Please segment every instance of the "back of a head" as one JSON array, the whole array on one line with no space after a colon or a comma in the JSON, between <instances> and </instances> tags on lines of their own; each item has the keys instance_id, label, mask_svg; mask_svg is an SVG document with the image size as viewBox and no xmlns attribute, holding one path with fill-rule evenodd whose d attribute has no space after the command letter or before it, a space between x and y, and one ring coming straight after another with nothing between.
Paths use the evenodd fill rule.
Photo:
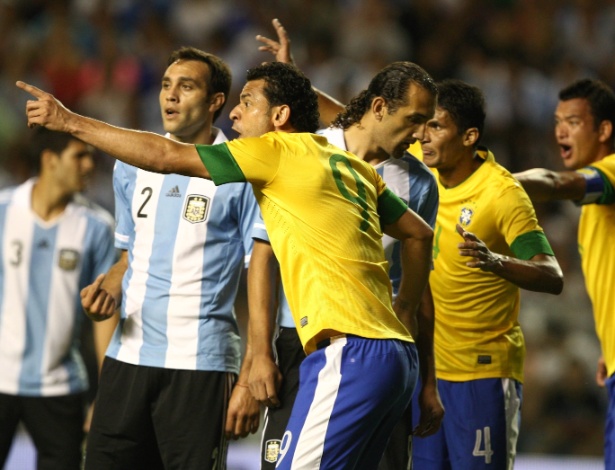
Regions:
<instances>
[{"instance_id":1,"label":"back of a head","mask_svg":"<svg viewBox=\"0 0 615 470\"><path fill-rule=\"evenodd\" d=\"M393 114L399 107L407 104L407 92L411 82L423 88L436 98L438 94L438 89L432 77L421 67L414 63L406 61L392 62L378 72L369 83L368 88L352 99L344 111L335 120L333 125L345 129L358 122L370 108L374 97L381 97L386 101L389 114Z\"/></svg>"},{"instance_id":2,"label":"back of a head","mask_svg":"<svg viewBox=\"0 0 615 470\"><path fill-rule=\"evenodd\" d=\"M70 134L61 132L52 131L42 126L39 126L34 129L30 146L30 153L29 157L33 168L36 174L40 173L41 167L41 157L44 151L48 150L59 155L67 148L70 142L77 139Z\"/></svg>"},{"instance_id":3,"label":"back of a head","mask_svg":"<svg viewBox=\"0 0 615 470\"><path fill-rule=\"evenodd\" d=\"M308 78L298 69L294 65L277 62L268 62L247 71L247 81L264 80L266 84L264 88L264 93L270 106L288 105L291 111L290 116L290 125L298 132L316 132L319 124L318 99Z\"/></svg>"},{"instance_id":4,"label":"back of a head","mask_svg":"<svg viewBox=\"0 0 615 470\"><path fill-rule=\"evenodd\" d=\"M559 96L559 101L566 101L577 98L583 99L587 100L594 118L594 122L596 130L602 121L610 121L614 127L614 131L611 137L615 138L615 93L604 81L586 78L574 82L560 91Z\"/></svg>"},{"instance_id":5,"label":"back of a head","mask_svg":"<svg viewBox=\"0 0 615 470\"><path fill-rule=\"evenodd\" d=\"M210 72L207 82L207 90L209 95L217 93L223 93L225 97L224 103L214 114L213 119L214 123L220 115L229 96L232 82L232 77L230 68L223 60L216 56L194 47L189 47L185 46L172 52L167 61L168 66L179 60L198 61L205 63L208 67Z\"/></svg>"},{"instance_id":6,"label":"back of a head","mask_svg":"<svg viewBox=\"0 0 615 470\"><path fill-rule=\"evenodd\" d=\"M484 95L480 89L476 87L457 79L446 79L437 84L439 93L437 107L447 111L457 127L460 135L470 128L477 128L480 133L475 145L477 145L482 137L486 116Z\"/></svg>"}]
</instances>

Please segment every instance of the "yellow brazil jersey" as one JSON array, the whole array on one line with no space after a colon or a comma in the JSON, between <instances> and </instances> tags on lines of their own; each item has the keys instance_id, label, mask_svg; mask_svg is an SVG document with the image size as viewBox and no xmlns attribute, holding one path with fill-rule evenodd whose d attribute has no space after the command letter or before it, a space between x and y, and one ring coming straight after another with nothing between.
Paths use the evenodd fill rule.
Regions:
<instances>
[{"instance_id":1,"label":"yellow brazil jersey","mask_svg":"<svg viewBox=\"0 0 615 470\"><path fill-rule=\"evenodd\" d=\"M606 363L609 376L615 373L615 219L615 203L613 195L613 186L615 186L615 154L594 163L589 168L579 171L586 174L588 181L588 193L592 191L592 180L608 187L597 190L601 198L595 203L583 205L579 226L578 237L580 251L587 290L592 303L594 314L596 331L601 343L602 352ZM592 168L599 170L598 179L604 178L604 183L588 176Z\"/></svg>"},{"instance_id":2,"label":"yellow brazil jersey","mask_svg":"<svg viewBox=\"0 0 615 470\"><path fill-rule=\"evenodd\" d=\"M447 189L438 182L440 198L433 247L434 268L430 276L430 283L434 298L436 316L434 339L437 375L445 380L462 381L485 378L510 377L522 382L525 347L523 335L518 321L519 303L519 287L494 274L464 265L470 258L459 255L458 244L464 241L455 229L458 223L467 231L474 233L493 252L527 260L540 253L553 254L537 221L534 209L526 193L510 173L496 162L491 153L481 151L477 157L485 161L470 177L458 186Z\"/></svg>"},{"instance_id":3,"label":"yellow brazil jersey","mask_svg":"<svg viewBox=\"0 0 615 470\"><path fill-rule=\"evenodd\" d=\"M393 222L406 210L405 204L389 191L373 167L347 152L328 144L326 138L308 133L272 132L258 138L242 138L217 146L196 146L216 185L244 179L252 183L274 251L279 262L283 284L299 335L307 354L313 351L319 341L336 333L353 334L369 338L396 338L409 342L412 338L393 312L391 302L391 286L381 241L382 234L380 223L389 217L388 223Z\"/></svg>"}]
</instances>

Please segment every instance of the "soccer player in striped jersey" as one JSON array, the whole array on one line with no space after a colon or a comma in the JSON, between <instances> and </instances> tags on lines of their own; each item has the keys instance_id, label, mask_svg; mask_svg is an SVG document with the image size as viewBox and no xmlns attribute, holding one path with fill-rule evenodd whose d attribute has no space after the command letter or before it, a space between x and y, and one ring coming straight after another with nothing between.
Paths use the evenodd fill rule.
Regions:
<instances>
[{"instance_id":1,"label":"soccer player in striped jersey","mask_svg":"<svg viewBox=\"0 0 615 470\"><path fill-rule=\"evenodd\" d=\"M173 174L163 175L142 170L118 161L114 170L114 183L117 225L115 233L116 246L123 251L120 261L84 293L83 305L94 319L106 319L112 326L120 320L106 352L86 455L86 469L132 468L221 469L226 466L227 438L242 437L258 429L260 408L247 388L233 387L240 370L240 337L233 307L240 279L252 247L251 232L258 209L250 184L239 183L216 187L212 181ZM184 143L218 144L227 140L224 134L212 124L221 113L231 85L231 75L227 65L217 57L194 48L182 48L171 54L161 83L160 106L164 128L169 138ZM121 316L112 315L121 304Z\"/></svg>"},{"instance_id":2,"label":"soccer player in striped jersey","mask_svg":"<svg viewBox=\"0 0 615 470\"><path fill-rule=\"evenodd\" d=\"M606 385L609 399L605 431L605 468L615 468L615 319L613 313L615 302L615 247L613 240L615 229L615 92L602 81L591 79L581 79L560 90L558 104L555 114L555 134L566 171L553 171L545 169L535 169L515 174L534 202L569 199L582 207L578 234L579 248L587 291L592 303L595 324L603 355L598 362L597 381L600 386Z\"/></svg>"},{"instance_id":3,"label":"soccer player in striped jersey","mask_svg":"<svg viewBox=\"0 0 615 470\"><path fill-rule=\"evenodd\" d=\"M406 151L414 129L415 111L414 93L417 87L429 88L427 72L410 62L396 62L382 69L372 80L367 89L359 95L345 108L340 103L317 89L322 121L328 123L333 120L333 125L317 132L326 137L330 143L353 153L374 166L389 188L402 199L433 228L438 206L438 189L433 173L421 162ZM299 385L299 369L304 355L282 286L269 284L271 276L258 276L250 280L251 292L260 291L260 296L251 295L250 321L255 323L270 322L269 334L273 334L276 317L278 329L275 335L275 349L271 349L271 342L261 342L263 351L255 351L250 382L267 407L261 443L261 470L274 469L282 440ZM400 287L402 276L400 242L385 234L382 240L388 263L396 310L419 344L419 362L422 367L421 424L414 430L412 426L411 407L407 408L397 425L387 445L379 468L395 470L406 468L410 463L413 430L418 436L428 435L437 431L444 411L437 392L433 351L433 301L428 287L422 295L414 289L422 284L411 277L415 267L407 265L404 271L404 285ZM290 41L285 29L275 18L272 22L277 34L277 41L261 36L256 37L263 44L259 49L272 53L279 62L291 62ZM257 274L269 268L275 269L271 247L261 241L269 241L264 225L255 228L255 246L251 266ZM268 311L273 303L267 297L267 292L278 291L277 315Z\"/></svg>"},{"instance_id":4,"label":"soccer player in striped jersey","mask_svg":"<svg viewBox=\"0 0 615 470\"><path fill-rule=\"evenodd\" d=\"M68 134L37 128L33 133L31 147L36 166L40 168L37 176L18 186L0 191L0 346L0 467L4 467L18 423L23 422L37 449L37 468L76 470L80 468L88 379L79 349L83 321L88 321L80 307L80 290L109 268L115 260L112 216L80 195L85 188L94 166L93 148Z\"/></svg>"},{"instance_id":5,"label":"soccer player in striped jersey","mask_svg":"<svg viewBox=\"0 0 615 470\"><path fill-rule=\"evenodd\" d=\"M457 80L438 82L439 97L434 118L428 122L421 144L424 162L436 172L440 198L434 238L433 255L434 268L429 277L436 311L434 341L439 392L447 414L437 434L413 441L413 465L418 470L513 468L519 430L525 348L521 327L518 321L520 288L559 295L563 287L562 271L537 220L534 209L526 193L506 169L496 163L492 153L478 146L485 121L484 99L480 89Z\"/></svg>"},{"instance_id":6,"label":"soccer player in striped jersey","mask_svg":"<svg viewBox=\"0 0 615 470\"><path fill-rule=\"evenodd\" d=\"M417 255L418 278L426 280L429 270L433 230L387 187L373 167L352 154L328 143L324 137L313 134L318 125L317 99L308 79L292 65L274 62L250 69L238 104L231 112L233 127L243 137L218 145L185 145L154 134L121 129L68 111L51 95L20 81L17 85L37 98L26 104L29 125L39 124L68 131L130 164L163 173L171 172L212 179L218 184L247 180L252 184L280 269L286 293L307 356L301 367L301 385L285 435L277 468L283 470L294 468L351 469L376 469L389 436L412 395L418 374L418 358L414 341L393 310L388 267L381 242L383 228ZM435 106L434 96L426 90L416 90L416 115L430 116Z\"/></svg>"}]
</instances>

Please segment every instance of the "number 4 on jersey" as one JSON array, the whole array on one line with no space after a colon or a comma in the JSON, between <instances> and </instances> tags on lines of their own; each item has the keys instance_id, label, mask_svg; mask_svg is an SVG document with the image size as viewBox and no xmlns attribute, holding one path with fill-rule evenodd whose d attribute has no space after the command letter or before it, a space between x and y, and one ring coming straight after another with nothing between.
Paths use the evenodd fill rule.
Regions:
<instances>
[{"instance_id":1,"label":"number 4 on jersey","mask_svg":"<svg viewBox=\"0 0 615 470\"><path fill-rule=\"evenodd\" d=\"M493 452L491 446L490 427L485 427L483 430L479 429L476 430L476 439L474 448L473 452L473 456L480 457L485 457L485 464L490 464L492 459ZM481 446L484 446L482 450L481 451Z\"/></svg>"}]
</instances>

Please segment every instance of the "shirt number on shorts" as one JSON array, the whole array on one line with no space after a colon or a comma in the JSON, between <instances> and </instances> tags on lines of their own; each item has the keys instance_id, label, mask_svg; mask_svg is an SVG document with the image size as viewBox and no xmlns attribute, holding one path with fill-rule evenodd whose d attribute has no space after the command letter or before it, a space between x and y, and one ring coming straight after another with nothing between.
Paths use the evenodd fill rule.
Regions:
<instances>
[{"instance_id":1,"label":"shirt number on shorts","mask_svg":"<svg viewBox=\"0 0 615 470\"><path fill-rule=\"evenodd\" d=\"M490 427L485 427L483 430L479 429L476 430L476 439L474 448L473 452L473 456L480 457L485 457L485 464L490 464L492 459L493 452L491 446Z\"/></svg>"},{"instance_id":2,"label":"shirt number on shorts","mask_svg":"<svg viewBox=\"0 0 615 470\"><path fill-rule=\"evenodd\" d=\"M287 430L284 434L281 443L277 460L276 467L280 465L291 445L292 441L292 432Z\"/></svg>"},{"instance_id":3,"label":"shirt number on shorts","mask_svg":"<svg viewBox=\"0 0 615 470\"><path fill-rule=\"evenodd\" d=\"M368 205L366 199L366 192L364 183L356 172L352 167L350 162L345 156L339 155L332 155L329 160L333 175L338 189L343 197L352 203L361 207L361 216L363 219L359 227L361 231L366 232L369 226L369 214L367 210ZM357 190L357 195L355 196L350 193L344 181L342 173L338 167L340 163L346 166L350 174L355 181Z\"/></svg>"}]
</instances>

